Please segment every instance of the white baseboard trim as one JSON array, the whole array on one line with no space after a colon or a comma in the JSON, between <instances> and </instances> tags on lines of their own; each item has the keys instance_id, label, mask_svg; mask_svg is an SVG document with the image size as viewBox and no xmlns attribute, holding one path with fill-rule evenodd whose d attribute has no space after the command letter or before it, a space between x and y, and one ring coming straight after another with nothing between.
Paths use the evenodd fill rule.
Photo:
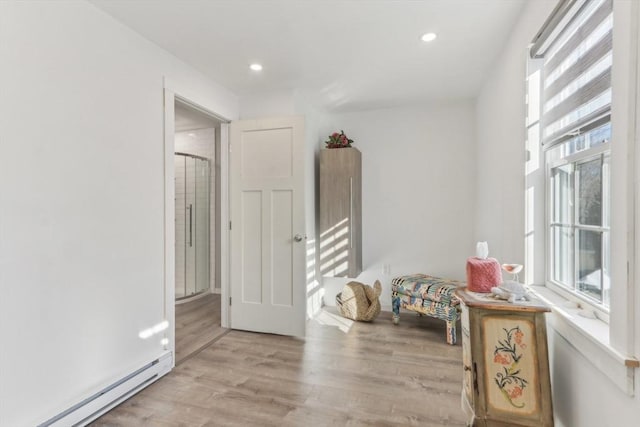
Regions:
<instances>
[{"instance_id":1,"label":"white baseboard trim","mask_svg":"<svg viewBox=\"0 0 640 427\"><path fill-rule=\"evenodd\" d=\"M172 365L172 353L166 351L163 355L107 387L59 414L42 423L37 427L51 427L84 426L96 419L114 407L170 372Z\"/></svg>"}]
</instances>

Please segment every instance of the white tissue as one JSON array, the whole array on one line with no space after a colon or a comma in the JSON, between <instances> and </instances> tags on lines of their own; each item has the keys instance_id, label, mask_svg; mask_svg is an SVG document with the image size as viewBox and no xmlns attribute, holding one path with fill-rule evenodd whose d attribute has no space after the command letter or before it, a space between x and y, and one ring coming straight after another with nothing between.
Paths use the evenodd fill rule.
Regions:
<instances>
[{"instance_id":1,"label":"white tissue","mask_svg":"<svg viewBox=\"0 0 640 427\"><path fill-rule=\"evenodd\" d=\"M486 259L488 256L489 252L488 247L488 243L485 241L480 241L482 242L477 242L476 249L476 256L477 258Z\"/></svg>"}]
</instances>

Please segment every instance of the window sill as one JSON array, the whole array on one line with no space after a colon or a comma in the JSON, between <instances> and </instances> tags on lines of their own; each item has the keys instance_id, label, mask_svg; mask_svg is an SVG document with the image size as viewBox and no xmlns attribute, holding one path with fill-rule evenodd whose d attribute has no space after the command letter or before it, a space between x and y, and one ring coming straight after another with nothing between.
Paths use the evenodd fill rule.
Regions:
<instances>
[{"instance_id":1,"label":"window sill","mask_svg":"<svg viewBox=\"0 0 640 427\"><path fill-rule=\"evenodd\" d=\"M569 301L545 286L531 286L530 289L533 294L552 308L552 315L547 317L547 324L551 327L581 354L629 396L634 396L634 381L635 369L640 367L640 362L635 358L624 355L609 345L609 325L601 320L582 317L577 313L581 310L577 308L568 308L562 305Z\"/></svg>"}]
</instances>

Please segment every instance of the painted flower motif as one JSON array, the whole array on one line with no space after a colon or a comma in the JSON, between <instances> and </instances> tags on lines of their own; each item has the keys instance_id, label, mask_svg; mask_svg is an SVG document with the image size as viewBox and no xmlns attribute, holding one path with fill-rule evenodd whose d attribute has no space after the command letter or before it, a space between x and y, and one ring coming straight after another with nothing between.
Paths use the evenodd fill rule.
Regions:
<instances>
[{"instance_id":1,"label":"painted flower motif","mask_svg":"<svg viewBox=\"0 0 640 427\"><path fill-rule=\"evenodd\" d=\"M527 386L528 382L522 375L521 371L518 366L523 354L518 354L517 347L524 348L527 346L523 343L524 334L518 325L514 328L510 329L503 329L505 334L503 339L500 339L495 347L494 356L494 362L503 365L502 372L497 372L494 381L505 398L511 405L517 408L524 408L525 402L517 402L516 399L522 396L524 388Z\"/></svg>"},{"instance_id":2,"label":"painted flower motif","mask_svg":"<svg viewBox=\"0 0 640 427\"><path fill-rule=\"evenodd\" d=\"M503 365L508 365L512 363L511 358L507 355L502 354L497 352L494 356L494 361L495 363L499 363Z\"/></svg>"},{"instance_id":3,"label":"painted flower motif","mask_svg":"<svg viewBox=\"0 0 640 427\"><path fill-rule=\"evenodd\" d=\"M523 391L521 387L517 386L516 386L509 392L509 396L513 399L517 398L521 396Z\"/></svg>"},{"instance_id":4,"label":"painted flower motif","mask_svg":"<svg viewBox=\"0 0 640 427\"><path fill-rule=\"evenodd\" d=\"M524 335L524 333L519 329L517 329L514 334L514 339L516 343L521 349L525 349L526 348L526 344L522 342Z\"/></svg>"},{"instance_id":5,"label":"painted flower motif","mask_svg":"<svg viewBox=\"0 0 640 427\"><path fill-rule=\"evenodd\" d=\"M524 334L520 329L517 329L514 334L515 338L515 341L519 344L520 344Z\"/></svg>"}]
</instances>

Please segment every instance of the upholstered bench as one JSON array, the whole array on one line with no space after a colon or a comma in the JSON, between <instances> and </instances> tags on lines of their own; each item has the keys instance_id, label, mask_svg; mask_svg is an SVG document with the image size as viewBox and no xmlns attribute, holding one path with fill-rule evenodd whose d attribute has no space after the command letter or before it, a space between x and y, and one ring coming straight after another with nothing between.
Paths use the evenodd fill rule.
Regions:
<instances>
[{"instance_id":1,"label":"upholstered bench","mask_svg":"<svg viewBox=\"0 0 640 427\"><path fill-rule=\"evenodd\" d=\"M453 294L457 288L465 285L461 282L422 274L409 275L397 277L392 280L392 297L393 323L398 325L400 312L400 308L431 316L445 321L447 342L453 346L456 342L456 324L458 317L460 300Z\"/></svg>"}]
</instances>

